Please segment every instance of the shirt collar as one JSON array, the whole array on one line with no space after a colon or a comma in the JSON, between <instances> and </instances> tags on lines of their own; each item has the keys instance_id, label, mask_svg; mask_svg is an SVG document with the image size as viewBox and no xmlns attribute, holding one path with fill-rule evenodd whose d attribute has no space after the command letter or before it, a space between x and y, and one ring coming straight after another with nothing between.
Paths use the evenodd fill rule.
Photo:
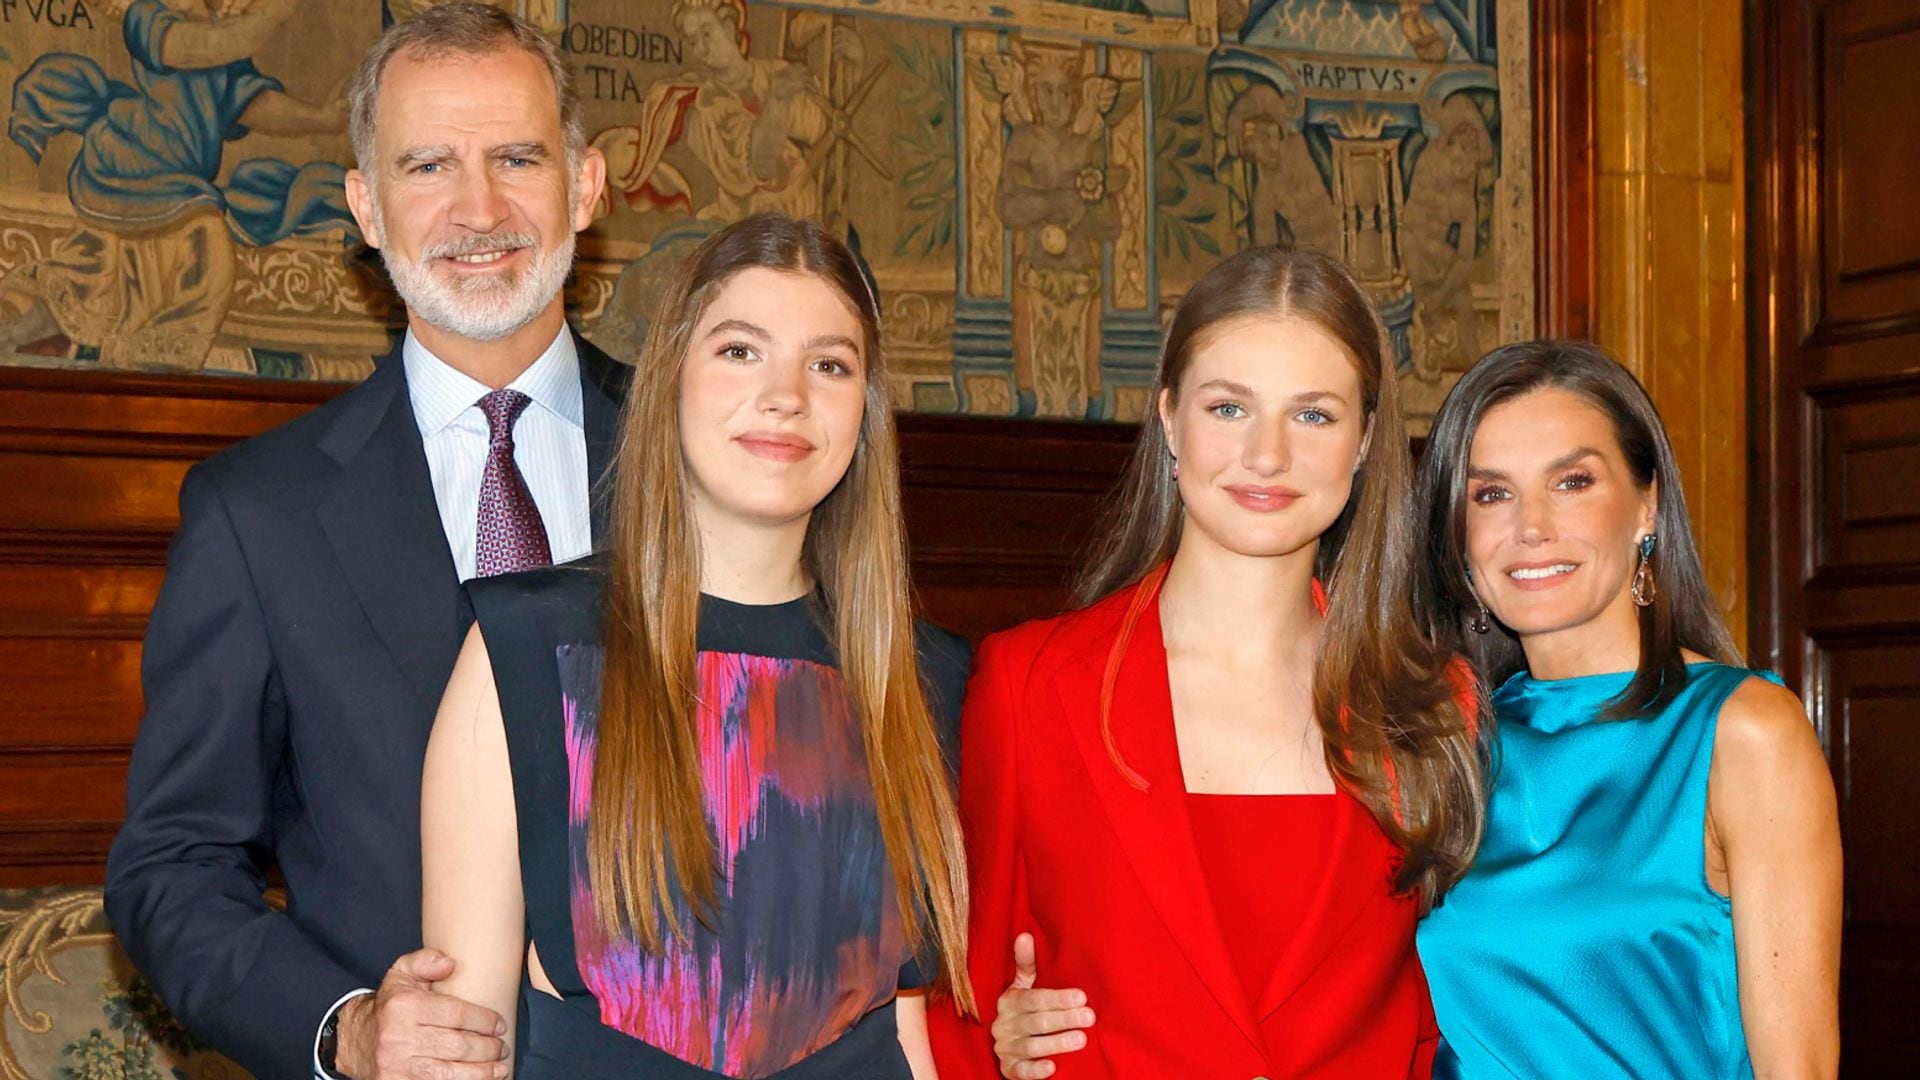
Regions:
<instances>
[{"instance_id":1,"label":"shirt collar","mask_svg":"<svg viewBox=\"0 0 1920 1080\"><path fill-rule=\"evenodd\" d=\"M488 386L457 370L433 354L409 330L403 339L402 358L415 420L424 438L436 435L491 391ZM583 400L576 346L569 328L563 325L552 344L508 386L527 395L534 403L575 427L584 427Z\"/></svg>"}]
</instances>

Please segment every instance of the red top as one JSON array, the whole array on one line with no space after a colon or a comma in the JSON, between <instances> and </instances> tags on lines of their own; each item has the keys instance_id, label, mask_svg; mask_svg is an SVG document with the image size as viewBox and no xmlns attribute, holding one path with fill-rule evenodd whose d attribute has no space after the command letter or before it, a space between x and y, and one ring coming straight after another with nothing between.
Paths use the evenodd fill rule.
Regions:
<instances>
[{"instance_id":1,"label":"red top","mask_svg":"<svg viewBox=\"0 0 1920 1080\"><path fill-rule=\"evenodd\" d=\"M1315 924L1321 906L1331 899L1378 886L1376 880L1341 881L1344 864L1332 862L1334 836L1354 824L1339 818L1366 810L1345 795L1233 795L1189 793L1187 802L1196 849L1217 919L1243 985L1251 998L1261 993L1279 967L1298 929Z\"/></svg>"},{"instance_id":2,"label":"red top","mask_svg":"<svg viewBox=\"0 0 1920 1080\"><path fill-rule=\"evenodd\" d=\"M999 1075L990 1032L996 1001L1013 977L1012 939L1023 930L1034 934L1040 987L1081 987L1098 1018L1085 1049L1056 1057L1054 1080L1158 1078L1364 1080L1426 1080L1438 1035L1414 946L1417 902L1392 895L1390 875L1398 854L1371 816L1346 796L1328 797L1330 828L1260 829L1261 839L1233 843L1235 858L1211 857L1207 808L1197 829L1181 772L1158 604L1145 603L1111 681L1109 730L1103 734L1099 703L1134 590L1125 590L1087 609L988 637L980 649L963 708L959 781L971 887L969 974L983 1022L961 1021L949 1007L928 1010L934 1052L943 1080L991 1080ZM1319 873L1287 873L1315 856L1287 845L1288 838L1322 845ZM1298 902L1284 924L1254 908ZM1256 885L1247 889L1223 880L1243 873ZM1272 813L1314 814L1314 810L1274 805ZM1133 775L1119 769L1107 739Z\"/></svg>"}]
</instances>

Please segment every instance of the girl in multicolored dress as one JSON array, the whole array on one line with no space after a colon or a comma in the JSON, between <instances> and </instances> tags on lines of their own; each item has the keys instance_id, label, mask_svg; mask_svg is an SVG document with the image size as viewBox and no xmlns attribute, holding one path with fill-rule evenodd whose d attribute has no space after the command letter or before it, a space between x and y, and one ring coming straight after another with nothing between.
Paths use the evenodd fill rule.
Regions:
<instances>
[{"instance_id":1,"label":"girl in multicolored dress","mask_svg":"<svg viewBox=\"0 0 1920 1080\"><path fill-rule=\"evenodd\" d=\"M423 797L424 938L459 965L440 989L520 1020L509 1036L523 1077L778 1077L784 1080L927 1080L933 1076L921 988L945 981L966 1001L963 851L937 724L953 724L969 660L964 643L912 621L893 435L873 295L848 249L811 223L769 213L737 221L703 243L661 303L636 370L616 463L606 553L568 566L471 582L476 623L449 684L428 750Z\"/></svg>"}]
</instances>

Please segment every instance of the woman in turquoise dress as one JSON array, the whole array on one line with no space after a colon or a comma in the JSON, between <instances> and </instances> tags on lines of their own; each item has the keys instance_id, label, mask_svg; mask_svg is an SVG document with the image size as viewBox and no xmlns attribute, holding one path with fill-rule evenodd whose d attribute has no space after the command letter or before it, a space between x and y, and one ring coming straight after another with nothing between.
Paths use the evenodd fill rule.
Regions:
<instances>
[{"instance_id":1,"label":"woman in turquoise dress","mask_svg":"<svg viewBox=\"0 0 1920 1080\"><path fill-rule=\"evenodd\" d=\"M1797 699L1770 674L1745 670L1707 584L1690 531L1675 457L1651 400L1627 371L1590 344L1532 341L1495 350L1464 376L1436 416L1420 477L1431 537L1423 601L1437 631L1475 659L1493 694L1495 776L1485 834L1474 866L1422 924L1417 939L1443 1038L1436 1078L1831 1077L1837 1073L1841 855L1833 788L1816 734Z\"/></svg>"}]
</instances>

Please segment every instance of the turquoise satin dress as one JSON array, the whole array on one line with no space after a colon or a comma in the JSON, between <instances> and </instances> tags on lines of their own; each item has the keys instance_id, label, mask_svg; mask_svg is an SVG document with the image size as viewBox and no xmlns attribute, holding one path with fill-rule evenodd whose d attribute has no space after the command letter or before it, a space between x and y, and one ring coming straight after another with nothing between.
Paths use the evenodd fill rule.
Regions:
<instances>
[{"instance_id":1,"label":"turquoise satin dress","mask_svg":"<svg viewBox=\"0 0 1920 1080\"><path fill-rule=\"evenodd\" d=\"M1499 750L1486 831L1475 865L1418 928L1418 946L1443 1039L1433 1075L1440 1080L1654 1078L1734 1080L1753 1076L1741 1021L1730 901L1710 888L1703 869L1707 785L1718 715L1728 695L1755 672L1715 663L1690 664L1688 685L1658 715L1603 721L1601 711L1631 681L1630 671L1546 682L1515 674L1493 696Z\"/></svg>"}]
</instances>

